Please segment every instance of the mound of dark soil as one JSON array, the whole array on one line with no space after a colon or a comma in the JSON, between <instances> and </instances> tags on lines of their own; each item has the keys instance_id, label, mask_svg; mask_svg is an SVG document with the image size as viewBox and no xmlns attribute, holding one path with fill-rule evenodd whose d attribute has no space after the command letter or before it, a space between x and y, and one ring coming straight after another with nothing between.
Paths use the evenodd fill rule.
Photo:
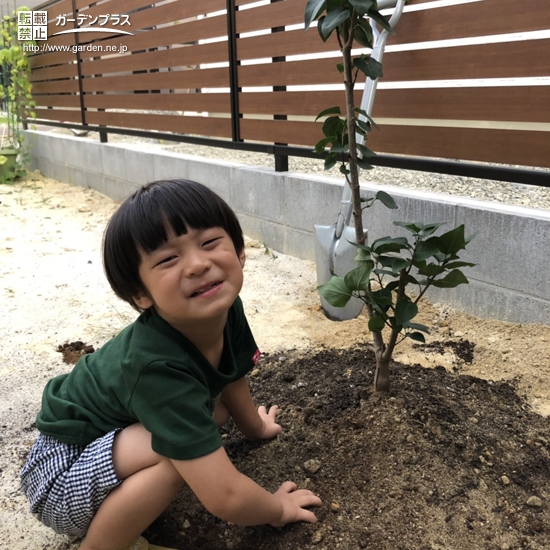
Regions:
<instances>
[{"instance_id":1,"label":"mound of dark soil","mask_svg":"<svg viewBox=\"0 0 550 550\"><path fill-rule=\"evenodd\" d=\"M510 384L490 382L437 369L393 365L393 390L389 395L372 392L374 358L368 347L341 351L327 350L308 357L291 352L278 356L265 356L249 379L257 404L280 405L279 420L285 432L272 442L258 443L248 442L232 427L225 432L226 449L238 469L269 490L275 491L283 481L292 480L322 497L324 506L317 510L318 524L298 523L280 529L264 526L244 528L228 524L211 516L189 490L183 490L178 498L145 534L151 542L183 550L300 550L304 549L441 550L501 550L550 548L550 421L532 412Z\"/></svg>"}]
</instances>

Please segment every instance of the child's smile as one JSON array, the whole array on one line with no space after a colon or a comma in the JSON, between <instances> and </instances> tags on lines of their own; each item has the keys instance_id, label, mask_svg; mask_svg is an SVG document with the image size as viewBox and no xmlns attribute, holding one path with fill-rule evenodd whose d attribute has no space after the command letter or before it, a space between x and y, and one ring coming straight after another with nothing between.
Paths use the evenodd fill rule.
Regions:
<instances>
[{"instance_id":1,"label":"child's smile","mask_svg":"<svg viewBox=\"0 0 550 550\"><path fill-rule=\"evenodd\" d=\"M216 227L201 230L189 229L188 233L176 237L172 235L165 244L150 254L142 254L142 261L138 271L148 294L136 297L136 303L145 310L153 306L162 318L179 330L183 331L201 321L218 320L225 315L241 290L243 279L242 269L245 259L244 250L238 255L231 239L224 229Z\"/></svg>"}]
</instances>

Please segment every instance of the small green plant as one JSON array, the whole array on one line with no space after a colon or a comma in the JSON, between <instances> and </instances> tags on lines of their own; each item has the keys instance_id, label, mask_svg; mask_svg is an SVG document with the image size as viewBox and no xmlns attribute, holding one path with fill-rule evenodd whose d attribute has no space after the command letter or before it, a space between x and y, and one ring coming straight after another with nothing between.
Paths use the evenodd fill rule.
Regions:
<instances>
[{"instance_id":1,"label":"small green plant","mask_svg":"<svg viewBox=\"0 0 550 550\"><path fill-rule=\"evenodd\" d=\"M28 159L28 155L24 147L24 142L21 119L26 118L36 118L34 111L35 103L31 94L32 86L30 79L31 71L26 51L18 41L17 31L20 12L29 10L22 7L15 10L11 16L4 15L0 24L0 64L1 68L0 85L0 99L2 106L4 121L1 126L2 130L0 136L0 182L12 181L27 174L24 167Z\"/></svg>"},{"instance_id":2,"label":"small green plant","mask_svg":"<svg viewBox=\"0 0 550 550\"><path fill-rule=\"evenodd\" d=\"M452 288L469 282L460 268L471 267L475 264L459 260L458 252L464 249L472 237L466 238L463 225L438 236L434 234L443 223L432 224L393 222L411 233L410 241L405 237L385 237L377 239L371 245L357 244L358 252L356 258L358 266L343 277L333 276L330 281L319 287L319 292L333 307L344 307L353 295L364 302L368 317L368 328L373 334L376 368L374 384L377 391L390 391L390 363L395 346L407 337L425 343L424 333L429 333L428 327L412 321L419 314L418 303L430 287Z\"/></svg>"},{"instance_id":3,"label":"small green plant","mask_svg":"<svg viewBox=\"0 0 550 550\"><path fill-rule=\"evenodd\" d=\"M305 10L305 30L317 19L317 29L322 40L326 41L335 34L344 62L336 64L338 71L343 74L345 89L345 113L337 106L324 110L316 119L324 118L322 130L325 137L316 144L315 151L323 154L330 145L325 161L325 170L340 163L340 170L350 187L356 240L357 254L355 259L357 266L342 277L334 275L328 282L319 286L319 292L329 304L335 307L344 307L353 296L364 302L368 317L368 329L372 332L376 361L375 390L390 391L390 365L395 346L406 337L424 343L428 327L413 321L418 313L418 303L430 287L452 288L469 282L460 269L475 264L460 261L458 254L472 238L465 238L463 225L442 234L435 235L443 223L393 222L410 233L410 237L385 237L377 239L368 247L363 226L363 211L377 199L390 208L396 208L395 202L387 193L380 192L374 197L363 199L360 193L359 168L372 169L367 160L375 154L363 144L375 123L367 112L354 105L354 88L360 73L373 80L382 76L382 64L364 53L352 59L352 50L356 47L373 48L373 30L371 20L390 33L394 33L387 19L379 12L377 0L308 0Z\"/></svg>"}]
</instances>

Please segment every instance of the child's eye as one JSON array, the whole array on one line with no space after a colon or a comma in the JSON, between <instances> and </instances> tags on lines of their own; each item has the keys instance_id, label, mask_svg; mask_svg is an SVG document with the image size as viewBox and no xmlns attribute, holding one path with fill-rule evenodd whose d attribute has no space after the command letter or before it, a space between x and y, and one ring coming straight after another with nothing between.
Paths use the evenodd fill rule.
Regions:
<instances>
[{"instance_id":1,"label":"child's eye","mask_svg":"<svg viewBox=\"0 0 550 550\"><path fill-rule=\"evenodd\" d=\"M177 257L174 255L171 256L167 256L169 257L164 258L156 264L156 266L168 263Z\"/></svg>"},{"instance_id":2,"label":"child's eye","mask_svg":"<svg viewBox=\"0 0 550 550\"><path fill-rule=\"evenodd\" d=\"M208 246L213 244L222 238L220 237L216 237L211 239L206 240L203 244L203 246Z\"/></svg>"}]
</instances>

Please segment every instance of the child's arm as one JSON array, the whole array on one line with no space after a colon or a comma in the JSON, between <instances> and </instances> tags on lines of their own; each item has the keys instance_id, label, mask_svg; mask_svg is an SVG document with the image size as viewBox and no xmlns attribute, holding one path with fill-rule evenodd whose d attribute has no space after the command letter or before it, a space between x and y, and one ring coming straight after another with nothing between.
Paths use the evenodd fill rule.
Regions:
<instances>
[{"instance_id":1,"label":"child's arm","mask_svg":"<svg viewBox=\"0 0 550 550\"><path fill-rule=\"evenodd\" d=\"M246 377L242 378L228 385L223 391L218 402L217 407L225 406L229 414L233 419L237 427L246 438L251 439L271 439L282 432L282 427L275 422L275 417L278 407L276 406L270 407L269 412L262 406L256 409L250 391ZM217 415L223 417L223 413Z\"/></svg>"},{"instance_id":2,"label":"child's arm","mask_svg":"<svg viewBox=\"0 0 550 550\"><path fill-rule=\"evenodd\" d=\"M321 506L321 500L309 490L298 490L293 482L285 482L276 493L269 493L249 478L239 472L230 461L224 449L221 448L211 454L195 459L182 461L172 460L174 466L209 512L227 521L240 525L252 525L269 524L279 527L291 522L302 521L313 523L317 521L315 514L303 508L311 506Z\"/></svg>"}]
</instances>

